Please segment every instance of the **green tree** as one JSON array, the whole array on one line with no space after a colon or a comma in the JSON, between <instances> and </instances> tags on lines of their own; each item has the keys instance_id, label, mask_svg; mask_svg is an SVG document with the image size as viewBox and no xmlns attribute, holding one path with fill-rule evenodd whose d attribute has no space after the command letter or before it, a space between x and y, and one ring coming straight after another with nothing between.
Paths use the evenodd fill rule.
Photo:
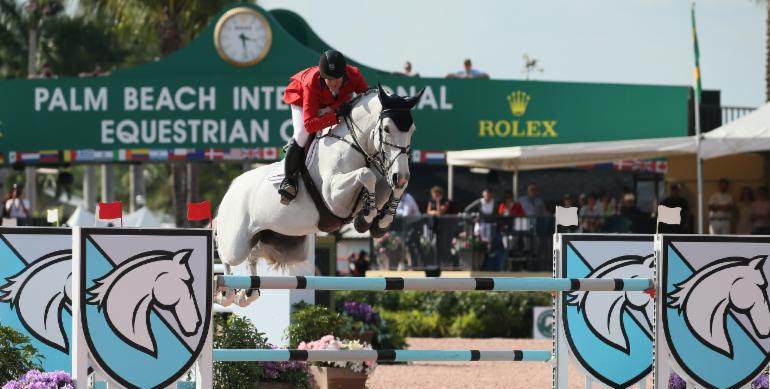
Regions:
<instances>
[{"instance_id":1,"label":"green tree","mask_svg":"<svg viewBox=\"0 0 770 389\"><path fill-rule=\"evenodd\" d=\"M42 370L40 363L41 357L38 352L29 342L29 338L10 327L0 325L0 383L5 383L19 377L28 371L33 369Z\"/></svg>"}]
</instances>

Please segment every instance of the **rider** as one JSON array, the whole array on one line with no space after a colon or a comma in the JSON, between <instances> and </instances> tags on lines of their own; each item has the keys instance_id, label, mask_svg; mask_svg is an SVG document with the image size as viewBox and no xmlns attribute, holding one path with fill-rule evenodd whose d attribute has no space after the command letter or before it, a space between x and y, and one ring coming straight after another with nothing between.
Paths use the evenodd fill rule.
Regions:
<instances>
[{"instance_id":1,"label":"rider","mask_svg":"<svg viewBox=\"0 0 770 389\"><path fill-rule=\"evenodd\" d=\"M284 163L285 176L278 191L281 196L281 204L288 204L297 196L297 174L303 162L303 148L311 134L336 124L351 112L350 100L353 92L360 94L368 90L367 82L356 67L347 64L343 55L335 50L329 50L321 54L319 64L301 71L290 78L290 82L284 94L283 101L291 106L293 128L294 132L286 153Z\"/></svg>"}]
</instances>

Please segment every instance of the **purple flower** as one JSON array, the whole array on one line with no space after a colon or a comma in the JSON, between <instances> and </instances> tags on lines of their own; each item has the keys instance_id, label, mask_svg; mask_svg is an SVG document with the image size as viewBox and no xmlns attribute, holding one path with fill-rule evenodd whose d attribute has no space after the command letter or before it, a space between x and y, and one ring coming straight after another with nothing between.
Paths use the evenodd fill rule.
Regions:
<instances>
[{"instance_id":1,"label":"purple flower","mask_svg":"<svg viewBox=\"0 0 770 389\"><path fill-rule=\"evenodd\" d=\"M754 389L768 389L769 385L769 378L768 373L761 373L756 379L752 381L751 388Z\"/></svg>"},{"instance_id":2,"label":"purple flower","mask_svg":"<svg viewBox=\"0 0 770 389\"><path fill-rule=\"evenodd\" d=\"M62 371L50 372L42 372L35 370L30 370L19 379L10 381L3 386L2 389L74 389L75 387L69 374Z\"/></svg>"},{"instance_id":3,"label":"purple flower","mask_svg":"<svg viewBox=\"0 0 770 389\"><path fill-rule=\"evenodd\" d=\"M668 385L669 389L684 389L686 388L686 384L684 380L684 379L674 372L673 371L670 375L669 379L669 383Z\"/></svg>"},{"instance_id":4,"label":"purple flower","mask_svg":"<svg viewBox=\"0 0 770 389\"><path fill-rule=\"evenodd\" d=\"M364 303L352 302L344 302L342 309L346 314L350 316L354 319L366 323L371 324L375 324L379 322L379 315L373 311L372 307L368 304Z\"/></svg>"}]
</instances>

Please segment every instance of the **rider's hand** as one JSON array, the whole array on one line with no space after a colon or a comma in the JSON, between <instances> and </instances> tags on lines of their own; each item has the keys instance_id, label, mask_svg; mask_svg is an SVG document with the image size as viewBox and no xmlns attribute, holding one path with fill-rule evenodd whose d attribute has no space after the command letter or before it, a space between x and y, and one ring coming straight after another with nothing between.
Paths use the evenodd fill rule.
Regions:
<instances>
[{"instance_id":1,"label":"rider's hand","mask_svg":"<svg viewBox=\"0 0 770 389\"><path fill-rule=\"evenodd\" d=\"M350 103L349 102L345 102L338 106L336 110L336 115L338 120L349 115L352 109L352 107Z\"/></svg>"}]
</instances>

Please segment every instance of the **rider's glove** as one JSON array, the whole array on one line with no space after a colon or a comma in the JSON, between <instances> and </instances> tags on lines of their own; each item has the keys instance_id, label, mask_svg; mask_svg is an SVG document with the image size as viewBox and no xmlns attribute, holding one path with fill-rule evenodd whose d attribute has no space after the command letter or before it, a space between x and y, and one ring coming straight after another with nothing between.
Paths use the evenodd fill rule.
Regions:
<instances>
[{"instance_id":1,"label":"rider's glove","mask_svg":"<svg viewBox=\"0 0 770 389\"><path fill-rule=\"evenodd\" d=\"M336 114L338 121L342 118L347 117L350 113L352 109L352 107L350 103L349 102L345 102L338 106L336 110Z\"/></svg>"}]
</instances>

